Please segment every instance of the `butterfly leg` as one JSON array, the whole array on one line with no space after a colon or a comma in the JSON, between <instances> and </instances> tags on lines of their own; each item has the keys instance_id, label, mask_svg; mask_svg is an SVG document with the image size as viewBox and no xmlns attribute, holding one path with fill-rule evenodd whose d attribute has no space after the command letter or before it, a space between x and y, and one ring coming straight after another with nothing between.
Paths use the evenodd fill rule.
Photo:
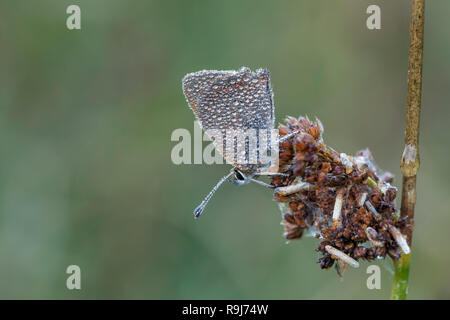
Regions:
<instances>
[{"instance_id":1,"label":"butterfly leg","mask_svg":"<svg viewBox=\"0 0 450 320\"><path fill-rule=\"evenodd\" d=\"M250 178L250 180L256 183L269 188L273 189L276 187L274 186L273 186L264 182L260 181L256 179Z\"/></svg>"},{"instance_id":2,"label":"butterfly leg","mask_svg":"<svg viewBox=\"0 0 450 320\"><path fill-rule=\"evenodd\" d=\"M282 176L289 176L289 175L284 173L270 172L258 172L254 175L261 176L277 176L275 175Z\"/></svg>"}]
</instances>

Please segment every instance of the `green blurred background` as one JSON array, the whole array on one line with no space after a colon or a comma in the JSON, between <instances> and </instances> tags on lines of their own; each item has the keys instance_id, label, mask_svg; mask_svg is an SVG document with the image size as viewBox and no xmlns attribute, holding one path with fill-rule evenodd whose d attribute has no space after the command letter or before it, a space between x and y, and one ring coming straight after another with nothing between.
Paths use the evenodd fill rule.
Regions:
<instances>
[{"instance_id":1,"label":"green blurred background","mask_svg":"<svg viewBox=\"0 0 450 320\"><path fill-rule=\"evenodd\" d=\"M352 153L369 146L379 166L396 174L395 185L400 186L399 162L403 147L410 8L409 1L260 1L116 1L106 0L84 1L2 1L0 5L0 139L2 154L0 161L0 298L205 299L310 299L389 298L392 279L392 261L381 261L382 290L367 290L366 264L346 272L342 281L333 269L323 272L317 264L316 239L308 238L284 244L280 214L269 190L254 184L239 188L226 183L209 204L205 215L195 222L191 211L230 168L226 165L174 165L171 161L171 132L178 127L193 130L193 115L182 94L181 79L187 73L203 69L269 68L274 91L277 121L281 122L285 115L319 117L325 126L325 142L339 151ZM428 1L426 9L421 152L415 231L409 293L410 298L450 298L449 254L450 196L449 151L450 1ZM81 6L82 30L69 31L66 27L66 7L72 3ZM73 263L81 267L82 289L70 291L66 288L66 268ZM382 30L366 29L366 8L371 4L381 5Z\"/></svg>"}]
</instances>

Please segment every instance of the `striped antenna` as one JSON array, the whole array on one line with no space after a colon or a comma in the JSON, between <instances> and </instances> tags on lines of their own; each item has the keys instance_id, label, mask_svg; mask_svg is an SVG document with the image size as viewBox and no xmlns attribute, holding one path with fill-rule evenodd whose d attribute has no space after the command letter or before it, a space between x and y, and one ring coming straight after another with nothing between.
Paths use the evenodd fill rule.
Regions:
<instances>
[{"instance_id":1,"label":"striped antenna","mask_svg":"<svg viewBox=\"0 0 450 320\"><path fill-rule=\"evenodd\" d=\"M224 181L226 181L233 173L234 172L230 172L230 173L223 177L215 186L205 198L198 207L195 208L194 213L195 218L197 218L201 215L205 208L207 204L211 198Z\"/></svg>"}]
</instances>

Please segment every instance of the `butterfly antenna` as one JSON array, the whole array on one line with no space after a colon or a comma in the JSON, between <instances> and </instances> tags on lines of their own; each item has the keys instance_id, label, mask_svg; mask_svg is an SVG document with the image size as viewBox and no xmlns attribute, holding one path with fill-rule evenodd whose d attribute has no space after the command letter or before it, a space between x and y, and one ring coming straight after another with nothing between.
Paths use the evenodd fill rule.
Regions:
<instances>
[{"instance_id":1,"label":"butterfly antenna","mask_svg":"<svg viewBox=\"0 0 450 320\"><path fill-rule=\"evenodd\" d=\"M233 173L234 172L230 172L230 173L223 177L215 186L205 198L198 207L195 208L194 213L195 218L197 218L201 215L205 208L207 204L211 198L224 181L226 181Z\"/></svg>"}]
</instances>

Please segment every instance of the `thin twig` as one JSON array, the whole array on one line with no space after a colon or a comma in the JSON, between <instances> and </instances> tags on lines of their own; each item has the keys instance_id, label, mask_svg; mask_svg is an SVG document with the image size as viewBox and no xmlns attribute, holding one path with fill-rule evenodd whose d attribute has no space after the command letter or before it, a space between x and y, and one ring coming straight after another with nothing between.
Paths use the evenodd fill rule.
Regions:
<instances>
[{"instance_id":1,"label":"thin twig","mask_svg":"<svg viewBox=\"0 0 450 320\"><path fill-rule=\"evenodd\" d=\"M403 183L401 213L401 217L407 217L412 226L413 222L414 214L414 208L416 200L416 175L418 171L420 163L419 154L419 129L421 105L422 77L423 44L424 26L424 0L412 0L412 7L410 29L410 41L409 58L408 81L407 111L406 118L405 148L401 160L401 169L403 176ZM408 227L405 231L410 245L412 237L412 228Z\"/></svg>"},{"instance_id":2,"label":"thin twig","mask_svg":"<svg viewBox=\"0 0 450 320\"><path fill-rule=\"evenodd\" d=\"M401 169L403 176L402 203L401 204L401 216L407 219L407 225L402 233L406 235L409 246L411 248L412 235L414 220L414 209L416 201L416 176L420 165L419 154L419 129L421 105L422 77L423 46L424 32L424 4L425 0L412 0L411 9L409 55L407 108L406 121L405 146L401 160ZM396 268L392 292L392 299L405 299L407 294L410 256L409 254L405 254L395 262Z\"/></svg>"}]
</instances>

